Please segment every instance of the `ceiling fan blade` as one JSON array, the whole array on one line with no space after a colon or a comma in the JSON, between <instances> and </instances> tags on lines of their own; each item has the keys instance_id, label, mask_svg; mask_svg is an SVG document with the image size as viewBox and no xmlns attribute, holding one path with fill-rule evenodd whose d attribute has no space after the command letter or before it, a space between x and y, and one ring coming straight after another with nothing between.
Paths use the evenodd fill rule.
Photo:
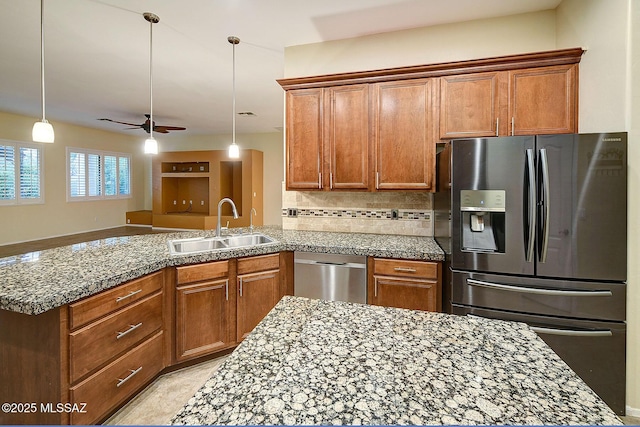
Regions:
<instances>
[{"instance_id":1,"label":"ceiling fan blade","mask_svg":"<svg viewBox=\"0 0 640 427\"><path fill-rule=\"evenodd\" d=\"M154 129L155 130L159 128L167 130L186 130L186 128L185 127L169 126L155 126Z\"/></svg>"},{"instance_id":2,"label":"ceiling fan blade","mask_svg":"<svg viewBox=\"0 0 640 427\"><path fill-rule=\"evenodd\" d=\"M118 121L106 118L101 118L97 120L106 121L108 121L121 124L137 127L141 127L143 125Z\"/></svg>"},{"instance_id":3,"label":"ceiling fan blade","mask_svg":"<svg viewBox=\"0 0 640 427\"><path fill-rule=\"evenodd\" d=\"M161 126L157 126L155 127L154 128L154 132L161 133L166 134L164 133L169 133L169 131L163 128L165 127Z\"/></svg>"}]
</instances>

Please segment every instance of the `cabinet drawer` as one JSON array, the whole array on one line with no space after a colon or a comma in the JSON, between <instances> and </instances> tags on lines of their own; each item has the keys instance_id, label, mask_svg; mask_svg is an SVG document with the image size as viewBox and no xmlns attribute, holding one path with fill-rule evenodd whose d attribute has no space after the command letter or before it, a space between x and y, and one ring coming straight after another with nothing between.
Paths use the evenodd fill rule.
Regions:
<instances>
[{"instance_id":1,"label":"cabinet drawer","mask_svg":"<svg viewBox=\"0 0 640 427\"><path fill-rule=\"evenodd\" d=\"M229 269L229 264L227 260L223 261L179 267L176 268L177 274L177 284L190 283L227 276Z\"/></svg>"},{"instance_id":2,"label":"cabinet drawer","mask_svg":"<svg viewBox=\"0 0 640 427\"><path fill-rule=\"evenodd\" d=\"M435 262L416 261L404 260L386 259L374 258L374 274L393 276L414 277L437 279L438 277L439 264Z\"/></svg>"},{"instance_id":3,"label":"cabinet drawer","mask_svg":"<svg viewBox=\"0 0 640 427\"><path fill-rule=\"evenodd\" d=\"M163 282L163 270L132 281L119 286L111 290L105 291L99 294L74 303L70 304L69 308L70 318L70 329L75 329L93 321L105 315L143 298L153 293L162 288Z\"/></svg>"},{"instance_id":4,"label":"cabinet drawer","mask_svg":"<svg viewBox=\"0 0 640 427\"><path fill-rule=\"evenodd\" d=\"M272 254L247 258L238 259L237 270L237 275L243 274L263 271L270 270L274 270L279 269L279 255L278 253Z\"/></svg>"},{"instance_id":5,"label":"cabinet drawer","mask_svg":"<svg viewBox=\"0 0 640 427\"><path fill-rule=\"evenodd\" d=\"M158 293L138 302L70 334L70 374L72 383L117 355L125 351L141 341L152 333L162 328L162 294Z\"/></svg>"},{"instance_id":6,"label":"cabinet drawer","mask_svg":"<svg viewBox=\"0 0 640 427\"><path fill-rule=\"evenodd\" d=\"M127 399L144 385L163 369L162 361L163 343L163 334L161 330L155 335L108 365L84 381L70 389L70 401L74 404L86 403L85 409L86 413L72 412L71 417L71 424L89 425L99 421L106 416L108 412Z\"/></svg>"}]
</instances>

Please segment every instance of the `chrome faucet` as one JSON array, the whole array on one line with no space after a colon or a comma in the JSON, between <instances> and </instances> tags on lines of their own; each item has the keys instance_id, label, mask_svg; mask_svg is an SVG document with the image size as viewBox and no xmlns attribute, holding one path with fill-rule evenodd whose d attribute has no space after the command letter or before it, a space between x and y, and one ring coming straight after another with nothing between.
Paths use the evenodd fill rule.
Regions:
<instances>
[{"instance_id":1,"label":"chrome faucet","mask_svg":"<svg viewBox=\"0 0 640 427\"><path fill-rule=\"evenodd\" d=\"M216 237L220 237L221 235L221 211L222 205L226 202L230 203L232 207L234 219L238 219L238 213L235 205L232 199L228 198L222 198L218 204L217 217Z\"/></svg>"},{"instance_id":2,"label":"chrome faucet","mask_svg":"<svg viewBox=\"0 0 640 427\"><path fill-rule=\"evenodd\" d=\"M250 233L253 233L254 226L253 225L253 215L257 215L257 212L255 208L252 208L250 212L250 225L249 227Z\"/></svg>"}]
</instances>

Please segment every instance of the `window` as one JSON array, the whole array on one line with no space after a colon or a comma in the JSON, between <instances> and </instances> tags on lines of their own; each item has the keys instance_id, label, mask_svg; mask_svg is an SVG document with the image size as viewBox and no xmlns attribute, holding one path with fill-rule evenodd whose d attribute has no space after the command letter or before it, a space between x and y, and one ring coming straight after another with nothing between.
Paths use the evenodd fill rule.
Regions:
<instances>
[{"instance_id":1,"label":"window","mask_svg":"<svg viewBox=\"0 0 640 427\"><path fill-rule=\"evenodd\" d=\"M44 203L43 190L43 150L39 145L5 140L0 140L0 205L7 205Z\"/></svg>"},{"instance_id":2,"label":"window","mask_svg":"<svg viewBox=\"0 0 640 427\"><path fill-rule=\"evenodd\" d=\"M130 167L131 159L129 154L116 153L76 148L67 148L67 201L74 201L119 198L127 198L131 196L131 172Z\"/></svg>"}]
</instances>

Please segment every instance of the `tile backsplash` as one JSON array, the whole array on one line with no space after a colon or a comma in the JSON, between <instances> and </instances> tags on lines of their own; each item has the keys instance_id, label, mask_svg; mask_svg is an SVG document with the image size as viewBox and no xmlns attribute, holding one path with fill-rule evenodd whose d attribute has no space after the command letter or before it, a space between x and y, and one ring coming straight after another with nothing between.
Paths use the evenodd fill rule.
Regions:
<instances>
[{"instance_id":1,"label":"tile backsplash","mask_svg":"<svg viewBox=\"0 0 640 427\"><path fill-rule=\"evenodd\" d=\"M432 194L425 192L314 192L286 191L283 184L282 224L284 229L349 232L427 236L433 236L433 227Z\"/></svg>"}]
</instances>

